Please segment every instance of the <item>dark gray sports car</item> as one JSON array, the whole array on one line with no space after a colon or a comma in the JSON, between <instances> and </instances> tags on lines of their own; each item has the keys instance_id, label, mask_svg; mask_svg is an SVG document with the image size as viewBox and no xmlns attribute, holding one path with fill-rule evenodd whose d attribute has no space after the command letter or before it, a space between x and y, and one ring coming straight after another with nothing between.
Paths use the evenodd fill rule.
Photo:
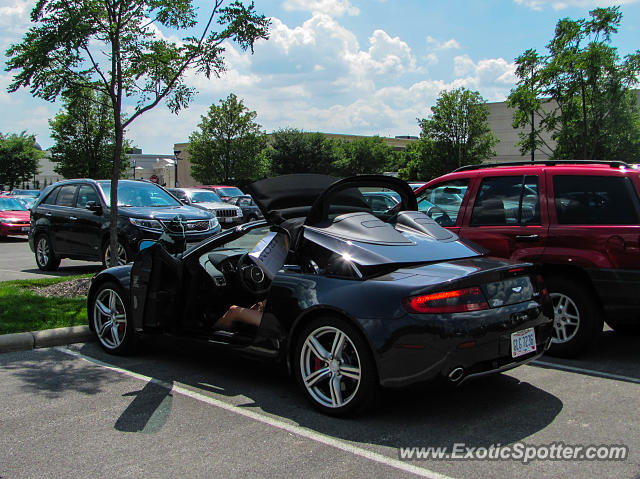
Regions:
<instances>
[{"instance_id":1,"label":"dark gray sports car","mask_svg":"<svg viewBox=\"0 0 640 479\"><path fill-rule=\"evenodd\" d=\"M384 176L362 176L340 180L322 175L289 175L262 180L250 186L250 192L267 220L240 226L212 237L174 256L160 242L140 251L135 263L105 270L93 277L88 299L89 322L103 348L117 354L132 349L142 333L165 333L188 336L282 363L293 374L310 403L327 414L342 415L367 406L377 386L400 387L437 378L456 384L476 376L507 370L539 357L549 345L553 316L548 295L534 266L485 257L479 247L464 243L419 210L411 188L401 180ZM248 306L266 300L260 325L242 324L222 330L213 326L231 305ZM361 192L375 187L396 191L401 202L387 213L374 215ZM287 238L278 244L289 245L279 259L263 257L265 238Z\"/></svg>"}]
</instances>

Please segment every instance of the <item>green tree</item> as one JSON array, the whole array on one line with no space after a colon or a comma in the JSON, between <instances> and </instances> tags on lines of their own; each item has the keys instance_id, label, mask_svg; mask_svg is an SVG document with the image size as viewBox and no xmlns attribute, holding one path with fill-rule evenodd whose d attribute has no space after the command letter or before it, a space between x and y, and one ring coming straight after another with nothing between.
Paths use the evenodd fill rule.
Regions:
<instances>
[{"instance_id":1,"label":"green tree","mask_svg":"<svg viewBox=\"0 0 640 479\"><path fill-rule=\"evenodd\" d=\"M379 136L358 138L352 141L343 141L339 143L339 149L342 151L341 158L333 162L332 167L337 174L344 176L350 176L360 174L368 174L383 173L393 160L393 150Z\"/></svg>"},{"instance_id":2,"label":"green tree","mask_svg":"<svg viewBox=\"0 0 640 479\"><path fill-rule=\"evenodd\" d=\"M337 142L321 133L310 133L291 128L284 128L272 133L268 153L271 163L272 173L276 175L299 173L308 173L331 174L333 170L332 164L341 158Z\"/></svg>"},{"instance_id":3,"label":"green tree","mask_svg":"<svg viewBox=\"0 0 640 479\"><path fill-rule=\"evenodd\" d=\"M36 145L34 137L23 132L20 134L8 134L4 135L0 132L0 184L8 186L11 189L38 173L39 163L39 159L43 158L44 154Z\"/></svg>"},{"instance_id":4,"label":"green tree","mask_svg":"<svg viewBox=\"0 0 640 479\"><path fill-rule=\"evenodd\" d=\"M621 60L615 47L611 46L611 36L618 31L622 18L619 7L593 9L590 13L590 19L573 20L566 18L557 23L554 37L547 46L548 54L543 56L530 49L516 60L518 81L508 100L515 109L514 127L526 126L521 117L534 113L540 119L536 128L536 141L523 138L520 144L522 153L538 149L542 143L540 132L548 132L556 144L551 155L556 159L593 159L638 161L640 157L640 118L636 101L631 89L637 85L640 72L640 50L626 56ZM536 72L531 76L527 65Z\"/></svg>"},{"instance_id":5,"label":"green tree","mask_svg":"<svg viewBox=\"0 0 640 479\"><path fill-rule=\"evenodd\" d=\"M255 111L251 111L232 92L225 100L221 100L219 105L211 105L207 116L202 116L198 131L193 132L189 140L189 149L192 177L205 184L226 183L234 183L241 180L262 178L268 171L268 166L264 164L264 155L261 154L266 145L266 137L259 124L255 122L257 115Z\"/></svg>"},{"instance_id":6,"label":"green tree","mask_svg":"<svg viewBox=\"0 0 640 479\"><path fill-rule=\"evenodd\" d=\"M494 147L499 141L490 128L488 121L489 113L486 102L478 92L461 88L448 91L443 91L432 108L432 114L429 118L417 120L422 131L415 147L412 168L423 175L421 179L426 179L444 174L462 166L479 163L495 155Z\"/></svg>"},{"instance_id":7,"label":"green tree","mask_svg":"<svg viewBox=\"0 0 640 479\"><path fill-rule=\"evenodd\" d=\"M247 7L237 0L223 8L224 0L214 0L207 22L198 36L189 36L173 43L155 33L161 30L165 32L191 30L197 26L197 12L192 0L38 0L30 18L36 25L30 28L20 43L10 46L7 52L7 71L17 71L8 89L11 93L22 87L29 88L33 95L53 102L60 93L80 87L93 89L109 98L114 124L114 146L111 179L111 251L117 250L117 184L120 173L125 129L144 113L164 101L172 112L176 113L188 105L195 91L184 83L187 72L195 72L218 76L225 69L224 42L232 40L245 50L253 47L255 41L268 36L269 19L255 13L253 2ZM220 31L212 31L216 24L220 26ZM112 264L116 265L116 255L112 255Z\"/></svg>"},{"instance_id":8,"label":"green tree","mask_svg":"<svg viewBox=\"0 0 640 479\"><path fill-rule=\"evenodd\" d=\"M53 119L49 120L51 135L55 143L51 150L51 160L57 164L54 169L59 174L66 178L107 178L111 176L114 146L114 124L107 98L103 95L98 98L95 91L90 89L83 90L64 95L64 108ZM121 156L121 173L126 172L128 163L124 154L130 147L125 139Z\"/></svg>"}]
</instances>

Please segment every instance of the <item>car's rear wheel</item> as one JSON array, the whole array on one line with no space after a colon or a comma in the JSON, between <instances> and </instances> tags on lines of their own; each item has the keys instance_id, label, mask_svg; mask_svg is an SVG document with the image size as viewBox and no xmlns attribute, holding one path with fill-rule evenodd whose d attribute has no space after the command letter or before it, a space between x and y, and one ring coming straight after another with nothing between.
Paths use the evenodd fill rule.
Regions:
<instances>
[{"instance_id":1,"label":"car's rear wheel","mask_svg":"<svg viewBox=\"0 0 640 479\"><path fill-rule=\"evenodd\" d=\"M117 257L118 255L117 265L123 265L128 263L130 255L126 247L122 241L118 240L117 247ZM107 240L103 247L102 259L103 265L106 268L110 267L111 255L111 249L109 241Z\"/></svg>"},{"instance_id":2,"label":"car's rear wheel","mask_svg":"<svg viewBox=\"0 0 640 479\"><path fill-rule=\"evenodd\" d=\"M106 282L100 286L90 300L88 310L90 321L99 343L104 350L113 354L123 354L130 351L134 343L135 339L131 320L128 295L120 285L112 282Z\"/></svg>"},{"instance_id":3,"label":"car's rear wheel","mask_svg":"<svg viewBox=\"0 0 640 479\"><path fill-rule=\"evenodd\" d=\"M569 277L553 276L545 279L554 309L554 327L551 347L548 354L563 357L575 357L587 349L596 341L603 329L603 323L602 314L598 305L590 294L586 285L573 281Z\"/></svg>"},{"instance_id":4,"label":"car's rear wheel","mask_svg":"<svg viewBox=\"0 0 640 479\"><path fill-rule=\"evenodd\" d=\"M56 270L60 266L61 259L56 256L53 250L49 237L45 234L40 234L36 239L35 255L36 263L39 269L46 271Z\"/></svg>"},{"instance_id":5,"label":"car's rear wheel","mask_svg":"<svg viewBox=\"0 0 640 479\"><path fill-rule=\"evenodd\" d=\"M374 361L369 346L355 327L344 320L332 317L321 317L313 320L303 328L298 336L296 344L294 366L296 378L304 394L314 407L328 415L339 416L365 409L373 403L377 384L377 375Z\"/></svg>"},{"instance_id":6,"label":"car's rear wheel","mask_svg":"<svg viewBox=\"0 0 640 479\"><path fill-rule=\"evenodd\" d=\"M640 335L640 321L636 320L636 322L622 322L615 319L607 319L606 322L612 329L618 333L623 334L629 335L633 336Z\"/></svg>"}]
</instances>

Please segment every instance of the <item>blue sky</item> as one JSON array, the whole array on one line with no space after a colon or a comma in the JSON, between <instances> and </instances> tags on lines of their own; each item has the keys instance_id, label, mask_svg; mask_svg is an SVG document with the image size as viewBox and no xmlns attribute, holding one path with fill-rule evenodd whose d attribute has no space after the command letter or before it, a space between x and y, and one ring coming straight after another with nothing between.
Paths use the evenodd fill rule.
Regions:
<instances>
[{"instance_id":1,"label":"blue sky","mask_svg":"<svg viewBox=\"0 0 640 479\"><path fill-rule=\"evenodd\" d=\"M140 117L125 134L146 153L172 153L174 143L186 141L212 103L217 103L231 92L243 99L247 107L257 112L257 120L267 132L286 127L323 132L389 136L418 134L417 119L427 116L440 91L461 86L476 90L488 101L503 101L514 84L513 59L530 47L542 51L551 38L558 18L587 18L589 10L597 6L621 5L624 17L621 30L613 39L622 56L640 48L640 0L617 1L565 0L479 0L475 1L395 0L255 0L256 9L272 19L271 39L257 43L254 56L228 45L226 55L228 70L222 78L209 80L190 74L188 83L200 91L188 109L175 116L162 105ZM9 133L25 130L36 135L39 143L46 148L52 146L47 120L60 111L60 105L33 98L25 90L12 94L5 92L11 77L3 68L0 74L0 132ZM0 51L19 41L29 25L29 13L36 0L0 0ZM209 2L195 0L204 13ZM171 39L172 32L160 32Z\"/></svg>"}]
</instances>

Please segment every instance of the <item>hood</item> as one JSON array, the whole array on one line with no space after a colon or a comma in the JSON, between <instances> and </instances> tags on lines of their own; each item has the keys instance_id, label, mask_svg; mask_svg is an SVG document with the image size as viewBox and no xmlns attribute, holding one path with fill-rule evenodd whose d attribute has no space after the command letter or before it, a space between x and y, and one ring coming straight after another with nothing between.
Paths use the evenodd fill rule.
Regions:
<instances>
[{"instance_id":1,"label":"hood","mask_svg":"<svg viewBox=\"0 0 640 479\"><path fill-rule=\"evenodd\" d=\"M21 221L30 221L30 211L12 210L6 210L4 211L0 211L0 218L6 219L11 218L15 218Z\"/></svg>"},{"instance_id":2,"label":"hood","mask_svg":"<svg viewBox=\"0 0 640 479\"><path fill-rule=\"evenodd\" d=\"M137 218L151 218L165 220L170 220L174 218L178 215L182 215L187 220L209 220L216 216L206 210L184 205L182 206L160 207L119 207L118 210L119 215Z\"/></svg>"},{"instance_id":3,"label":"hood","mask_svg":"<svg viewBox=\"0 0 640 479\"><path fill-rule=\"evenodd\" d=\"M232 209L238 209L238 207L225 202L201 202L192 204L192 206L203 209L209 210Z\"/></svg>"}]
</instances>

